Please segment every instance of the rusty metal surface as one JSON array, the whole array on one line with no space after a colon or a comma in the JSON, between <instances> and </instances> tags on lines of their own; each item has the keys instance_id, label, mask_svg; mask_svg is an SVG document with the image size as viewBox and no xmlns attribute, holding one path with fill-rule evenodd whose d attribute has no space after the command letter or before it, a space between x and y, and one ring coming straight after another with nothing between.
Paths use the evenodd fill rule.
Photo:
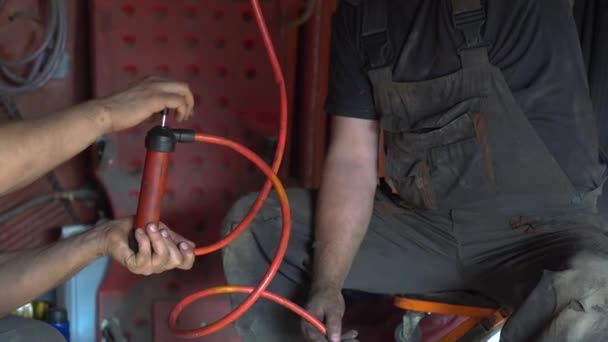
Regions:
<instances>
[{"instance_id":1,"label":"rusty metal surface","mask_svg":"<svg viewBox=\"0 0 608 342\"><path fill-rule=\"evenodd\" d=\"M86 21L86 3L75 0L67 1L69 23L68 50L73 64L67 79L54 80L38 91L22 95L15 99L17 105L23 117L29 119L50 114L54 111L84 100L88 97L88 65L86 51L86 33L80 29ZM76 217L70 214L62 203L49 203L30 210L0 226L0 250L10 250L40 246L56 240L60 226L75 223L75 219L89 224L95 217L95 211L83 205L74 204ZM8 0L0 12L0 57L10 59L21 56L36 47L42 34L41 25L32 20L9 20L17 13L25 13L27 17L38 18L41 13L40 2L35 0ZM86 172L86 157L80 156L55 169L56 178L63 189L75 189L81 187L90 180ZM26 201L54 191L51 180L46 176L42 179L19 191L0 197L0 214ZM9 115L0 105L0 124L8 122Z\"/></svg>"}]
</instances>

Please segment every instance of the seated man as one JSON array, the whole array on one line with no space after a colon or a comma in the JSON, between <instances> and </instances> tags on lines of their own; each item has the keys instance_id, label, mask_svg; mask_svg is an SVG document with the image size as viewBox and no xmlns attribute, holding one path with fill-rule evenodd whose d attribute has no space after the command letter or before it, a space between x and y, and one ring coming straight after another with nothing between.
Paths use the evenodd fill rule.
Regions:
<instances>
[{"instance_id":1,"label":"seated man","mask_svg":"<svg viewBox=\"0 0 608 342\"><path fill-rule=\"evenodd\" d=\"M136 255L128 246L128 235L133 226L131 218L101 224L82 234L48 246L14 252L0 253L0 341L63 341L62 335L46 324L9 316L14 310L60 284L93 261L103 256L109 256L136 274L149 275L177 268L190 270L194 261L194 244L175 233L163 224L138 227L135 235L139 245L139 251ZM127 90L109 97L90 101L57 113L37 119L10 123L0 126L0 196L24 187L82 151L100 136L135 126L165 108L175 108L180 121L192 116L193 96L187 85L157 78L149 78Z\"/></svg>"},{"instance_id":2,"label":"seated man","mask_svg":"<svg viewBox=\"0 0 608 342\"><path fill-rule=\"evenodd\" d=\"M334 19L330 93L326 110L333 115L332 135L318 199L305 190L289 191L293 215L293 231L286 260L269 289L302 303L328 326L327 338L305 323L301 333L295 317L273 303L261 301L235 325L245 342L296 341L342 341L356 339L356 332L343 332L344 300L341 291L346 288L387 295L418 294L470 289L515 312L503 328L502 341L608 341L608 255L608 239L595 207L604 180L606 167L599 159L597 131L570 1L566 0L359 0L342 0ZM223 251L225 272L230 284L251 285L259 282L276 250L280 229L280 211L276 198L269 199L249 231ZM226 234L241 220L256 196L248 196L238 202L227 216L224 229ZM386 185L377 190L378 131L384 131Z\"/></svg>"}]
</instances>

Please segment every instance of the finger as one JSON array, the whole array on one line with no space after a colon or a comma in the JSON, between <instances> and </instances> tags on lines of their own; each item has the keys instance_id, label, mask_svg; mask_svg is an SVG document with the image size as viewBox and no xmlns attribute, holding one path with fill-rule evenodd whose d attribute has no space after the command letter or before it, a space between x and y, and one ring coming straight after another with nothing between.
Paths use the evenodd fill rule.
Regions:
<instances>
[{"instance_id":1,"label":"finger","mask_svg":"<svg viewBox=\"0 0 608 342\"><path fill-rule=\"evenodd\" d=\"M182 263L177 267L180 269L188 270L192 268L195 260L195 256L193 248L187 243L182 241L179 245L183 258Z\"/></svg>"},{"instance_id":2,"label":"finger","mask_svg":"<svg viewBox=\"0 0 608 342\"><path fill-rule=\"evenodd\" d=\"M188 104L186 99L184 96L174 93L165 92L156 95L158 103L157 102L156 107L160 108L159 111L165 108L170 108L175 110L177 114L178 121L180 121L187 116L188 112Z\"/></svg>"},{"instance_id":3,"label":"finger","mask_svg":"<svg viewBox=\"0 0 608 342\"><path fill-rule=\"evenodd\" d=\"M326 324L327 330L328 340L331 342L340 342L342 334L341 332L342 326L342 316L343 316L340 312L332 311L327 314Z\"/></svg>"},{"instance_id":4,"label":"finger","mask_svg":"<svg viewBox=\"0 0 608 342\"><path fill-rule=\"evenodd\" d=\"M172 240L169 233L166 229L161 229L160 233L164 240L165 245L167 249L169 257L166 265L165 266L165 270L175 268L179 266L183 263L184 257L182 253L178 248L178 247Z\"/></svg>"},{"instance_id":5,"label":"finger","mask_svg":"<svg viewBox=\"0 0 608 342\"><path fill-rule=\"evenodd\" d=\"M302 331L304 336L307 341L312 342L324 342L328 341L325 335L324 335L310 324L308 322L304 323L303 322Z\"/></svg>"},{"instance_id":6,"label":"finger","mask_svg":"<svg viewBox=\"0 0 608 342\"><path fill-rule=\"evenodd\" d=\"M303 334L307 340L312 342L321 341L325 342L326 340L325 336L306 320L302 320L301 325L301 329ZM314 308L309 306L307 307L307 311L318 319L322 320L324 315L321 309Z\"/></svg>"},{"instance_id":7,"label":"finger","mask_svg":"<svg viewBox=\"0 0 608 342\"><path fill-rule=\"evenodd\" d=\"M146 229L148 236L150 240L153 251L151 263L154 270L154 272L161 272L165 270L165 266L169 260L169 253L165 239L161 235L156 224L148 224Z\"/></svg>"},{"instance_id":8,"label":"finger","mask_svg":"<svg viewBox=\"0 0 608 342\"><path fill-rule=\"evenodd\" d=\"M162 222L159 222L159 226L161 230L166 230L169 235L176 245L179 245L180 242L186 242L193 250L196 246L196 244L192 241L185 238L181 235L171 230L167 225Z\"/></svg>"},{"instance_id":9,"label":"finger","mask_svg":"<svg viewBox=\"0 0 608 342\"><path fill-rule=\"evenodd\" d=\"M137 227L135 234L136 239L138 243L138 253L135 255L134 262L135 263L128 267L134 271L138 271L146 275L150 274L149 266L151 258L151 247L149 238L143 230Z\"/></svg>"},{"instance_id":10,"label":"finger","mask_svg":"<svg viewBox=\"0 0 608 342\"><path fill-rule=\"evenodd\" d=\"M176 233L170 230L169 231L169 232L173 241L177 244L183 242L187 243L190 247L190 248L194 249L196 246L196 244L192 241L185 238L179 234Z\"/></svg>"},{"instance_id":11,"label":"finger","mask_svg":"<svg viewBox=\"0 0 608 342\"><path fill-rule=\"evenodd\" d=\"M341 339L342 341L346 341L355 340L358 336L358 332L355 330L350 330L342 335Z\"/></svg>"},{"instance_id":12,"label":"finger","mask_svg":"<svg viewBox=\"0 0 608 342\"><path fill-rule=\"evenodd\" d=\"M159 84L163 92L168 93L172 93L180 95L185 99L187 105L186 106L185 116L180 119L188 118L192 113L194 105L194 97L190 88L187 83L179 82L164 82ZM178 121L180 118L178 116Z\"/></svg>"},{"instance_id":13,"label":"finger","mask_svg":"<svg viewBox=\"0 0 608 342\"><path fill-rule=\"evenodd\" d=\"M127 243L120 241L119 243L113 246L113 251L111 255L124 266L128 269L132 270L136 269L137 264L136 256L135 252L131 249Z\"/></svg>"}]
</instances>

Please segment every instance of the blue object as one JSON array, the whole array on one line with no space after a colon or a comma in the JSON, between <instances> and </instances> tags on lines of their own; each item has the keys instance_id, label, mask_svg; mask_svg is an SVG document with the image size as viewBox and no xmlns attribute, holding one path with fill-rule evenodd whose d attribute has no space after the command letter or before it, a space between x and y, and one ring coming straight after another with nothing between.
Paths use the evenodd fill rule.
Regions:
<instances>
[{"instance_id":1,"label":"blue object","mask_svg":"<svg viewBox=\"0 0 608 342\"><path fill-rule=\"evenodd\" d=\"M70 333L69 322L65 322L67 323L48 323L51 324L53 326L63 335L67 342L70 342Z\"/></svg>"},{"instance_id":2,"label":"blue object","mask_svg":"<svg viewBox=\"0 0 608 342\"><path fill-rule=\"evenodd\" d=\"M64 337L67 342L70 342L70 327L67 312L67 310L63 308L49 308L46 315L46 322L57 329Z\"/></svg>"},{"instance_id":3,"label":"blue object","mask_svg":"<svg viewBox=\"0 0 608 342\"><path fill-rule=\"evenodd\" d=\"M67 281L57 289L57 306L66 308L69 317L70 331L70 342L91 342L97 340L97 334L99 327L96 319L97 309L97 292L104 278L107 266L110 260L107 256L97 260L86 267ZM67 238L73 235L81 233L91 227L85 226L70 226L62 228L62 238Z\"/></svg>"}]
</instances>

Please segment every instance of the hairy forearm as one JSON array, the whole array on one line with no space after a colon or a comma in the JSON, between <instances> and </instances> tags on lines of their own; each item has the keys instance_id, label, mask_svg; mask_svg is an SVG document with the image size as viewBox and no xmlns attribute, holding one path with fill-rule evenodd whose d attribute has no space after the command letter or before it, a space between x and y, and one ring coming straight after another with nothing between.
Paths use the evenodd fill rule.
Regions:
<instances>
[{"instance_id":1,"label":"hairy forearm","mask_svg":"<svg viewBox=\"0 0 608 342\"><path fill-rule=\"evenodd\" d=\"M20 306L62 283L91 262L103 255L103 232L95 229L82 234L45 247L0 254L0 305L0 317L10 313Z\"/></svg>"},{"instance_id":2,"label":"hairy forearm","mask_svg":"<svg viewBox=\"0 0 608 342\"><path fill-rule=\"evenodd\" d=\"M29 184L62 163L73 157L92 143L98 136L103 134L109 129L110 121L103 111L101 106L92 101L68 109L55 114L36 119L9 123L0 127L0 160L2 160L2 169L0 173L0 196Z\"/></svg>"},{"instance_id":3,"label":"hairy forearm","mask_svg":"<svg viewBox=\"0 0 608 342\"><path fill-rule=\"evenodd\" d=\"M349 271L357 251L367 231L373 207L373 201L377 177L375 168L369 168L369 162L340 160L340 157L332 157L330 152L325 169L320 195L315 235L316 239L315 243L313 287L342 287Z\"/></svg>"}]
</instances>

